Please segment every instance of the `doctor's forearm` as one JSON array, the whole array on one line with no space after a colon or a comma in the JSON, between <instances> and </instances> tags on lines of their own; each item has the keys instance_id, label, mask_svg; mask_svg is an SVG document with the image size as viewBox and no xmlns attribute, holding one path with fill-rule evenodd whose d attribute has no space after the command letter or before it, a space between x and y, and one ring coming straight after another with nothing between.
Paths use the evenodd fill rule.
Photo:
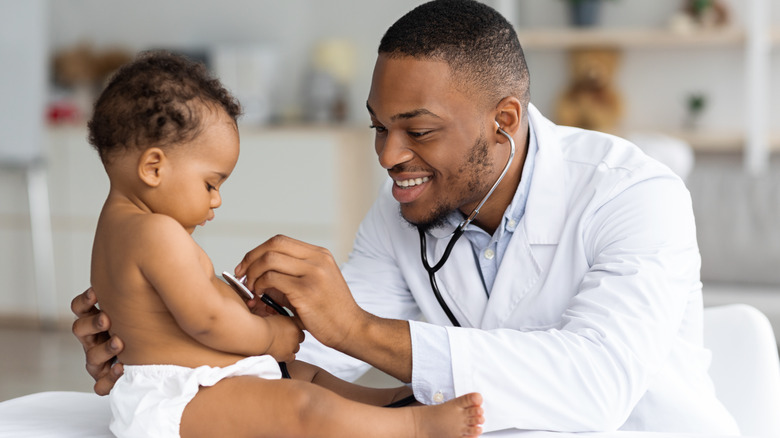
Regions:
<instances>
[{"instance_id":1,"label":"doctor's forearm","mask_svg":"<svg viewBox=\"0 0 780 438\"><path fill-rule=\"evenodd\" d=\"M412 348L409 324L407 321L381 318L371 314L366 313L355 326L354 330L349 335L348 341L339 350L349 355L364 361L392 376L406 383L410 383L412 376Z\"/></svg>"}]
</instances>

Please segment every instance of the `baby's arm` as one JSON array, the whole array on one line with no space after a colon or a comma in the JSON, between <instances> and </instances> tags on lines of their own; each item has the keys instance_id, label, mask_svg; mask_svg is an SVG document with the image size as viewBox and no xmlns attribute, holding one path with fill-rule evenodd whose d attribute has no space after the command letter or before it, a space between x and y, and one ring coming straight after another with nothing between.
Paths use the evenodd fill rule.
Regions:
<instances>
[{"instance_id":1,"label":"baby's arm","mask_svg":"<svg viewBox=\"0 0 780 438\"><path fill-rule=\"evenodd\" d=\"M219 350L244 355L270 354L280 361L291 360L303 338L302 333L290 318L276 315L263 318L253 315L228 285L216 278L210 260L187 232L172 218L160 215L149 215L138 236L140 246L146 253L140 265L143 275L159 295L182 330L204 345Z\"/></svg>"}]
</instances>

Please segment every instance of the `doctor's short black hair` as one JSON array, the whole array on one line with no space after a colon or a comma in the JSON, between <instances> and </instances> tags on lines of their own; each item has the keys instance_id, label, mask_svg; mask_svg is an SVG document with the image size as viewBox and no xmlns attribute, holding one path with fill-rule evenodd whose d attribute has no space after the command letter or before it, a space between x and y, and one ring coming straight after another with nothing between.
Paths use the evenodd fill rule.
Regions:
<instances>
[{"instance_id":1,"label":"doctor's short black hair","mask_svg":"<svg viewBox=\"0 0 780 438\"><path fill-rule=\"evenodd\" d=\"M485 104L493 104L510 95L519 99L525 109L530 99L529 85L530 79L523 51L513 26L498 12L486 5L473 0L434 0L417 7L402 17L389 28L380 42L378 53L390 57L410 57L445 61L450 67L456 80L485 97Z\"/></svg>"},{"instance_id":2,"label":"doctor's short black hair","mask_svg":"<svg viewBox=\"0 0 780 438\"><path fill-rule=\"evenodd\" d=\"M131 148L145 149L152 146L163 147L193 140L201 133L202 123L205 108L213 110L222 109L236 122L241 113L241 107L237 99L231 95L217 79L211 76L204 65L182 56L162 51L152 51L139 54L135 60L121 67L113 76L95 103L93 115L88 124L89 142L98 152L103 163L108 164L113 153Z\"/></svg>"}]
</instances>

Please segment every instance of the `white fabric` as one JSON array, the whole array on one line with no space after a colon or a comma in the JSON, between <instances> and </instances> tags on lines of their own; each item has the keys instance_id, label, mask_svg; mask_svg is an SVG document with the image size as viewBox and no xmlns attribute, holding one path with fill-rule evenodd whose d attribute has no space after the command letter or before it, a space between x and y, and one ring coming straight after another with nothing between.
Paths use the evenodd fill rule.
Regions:
<instances>
[{"instance_id":1,"label":"white fabric","mask_svg":"<svg viewBox=\"0 0 780 438\"><path fill-rule=\"evenodd\" d=\"M264 355L245 358L227 367L215 367L203 366L196 368L190 368L173 365L125 365L123 375L116 383L109 396L112 416L110 430L118 437L179 437L180 420L185 407L195 396L201 386L211 386L226 378L238 376L254 376L267 379L281 379L281 372L278 364L272 356Z\"/></svg>"},{"instance_id":2,"label":"white fabric","mask_svg":"<svg viewBox=\"0 0 780 438\"><path fill-rule=\"evenodd\" d=\"M689 194L680 178L625 140L594 132L552 125L531 105L528 114L539 144L526 211L505 255L489 298L484 294L469 242L458 241L448 263L437 275L439 288L456 316L466 328L448 328L456 395L478 390L485 398L486 431L510 428L567 431L605 431L617 429L710 433L736 433L736 424L716 398L707 371L711 354L702 347L700 261ZM428 276L420 263L418 233L400 218L397 202L391 197L388 185L362 223L349 261L342 270L358 303L368 311L385 317L411 320L422 316L431 324L414 324L413 329L423 331L432 324L447 326L449 322L431 292ZM304 345L299 357L345 375L350 365L316 346ZM449 239L450 229L436 229L429 236L434 261L439 259ZM413 386L429 378L413 369ZM431 400L436 394L426 394L414 393L422 400Z\"/></svg>"},{"instance_id":3,"label":"white fabric","mask_svg":"<svg viewBox=\"0 0 780 438\"><path fill-rule=\"evenodd\" d=\"M93 393L51 391L33 394L5 401L0 404L0 438L109 438L114 437L109 430L110 409L107 397L101 397Z\"/></svg>"},{"instance_id":4,"label":"white fabric","mask_svg":"<svg viewBox=\"0 0 780 438\"><path fill-rule=\"evenodd\" d=\"M780 365L775 337L770 323L766 316L754 307L742 304L704 308L704 344L712 350L713 359L710 371L719 398L736 419L743 434L770 437L780 437Z\"/></svg>"},{"instance_id":5,"label":"white fabric","mask_svg":"<svg viewBox=\"0 0 780 438\"><path fill-rule=\"evenodd\" d=\"M6 401L0 403L0 438L113 438L108 428L110 413L108 397L101 397L91 393L69 392L42 392ZM485 434L484 437L503 438L713 438L716 435L697 435L663 434L644 432L620 432L589 434L575 434L538 431L512 431L508 430Z\"/></svg>"}]
</instances>

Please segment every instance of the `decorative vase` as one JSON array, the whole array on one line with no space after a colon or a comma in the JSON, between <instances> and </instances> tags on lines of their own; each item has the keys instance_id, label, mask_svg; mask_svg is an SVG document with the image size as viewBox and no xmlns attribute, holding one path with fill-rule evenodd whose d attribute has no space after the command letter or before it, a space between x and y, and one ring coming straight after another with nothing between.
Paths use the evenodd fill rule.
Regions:
<instances>
[{"instance_id":1,"label":"decorative vase","mask_svg":"<svg viewBox=\"0 0 780 438\"><path fill-rule=\"evenodd\" d=\"M578 27L587 27L596 25L598 23L599 19L601 0L572 0L570 3L570 16L571 24Z\"/></svg>"}]
</instances>

